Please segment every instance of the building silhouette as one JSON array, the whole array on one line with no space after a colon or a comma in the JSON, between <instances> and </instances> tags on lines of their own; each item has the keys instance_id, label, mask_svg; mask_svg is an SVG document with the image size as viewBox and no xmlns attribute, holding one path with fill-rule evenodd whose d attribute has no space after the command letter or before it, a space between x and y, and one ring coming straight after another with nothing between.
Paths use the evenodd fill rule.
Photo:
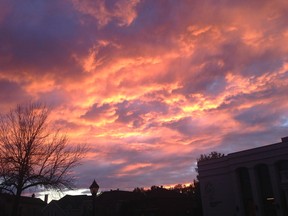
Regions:
<instances>
[{"instance_id":1,"label":"building silhouette","mask_svg":"<svg viewBox=\"0 0 288 216\"><path fill-rule=\"evenodd\" d=\"M199 162L198 166L203 212L204 216L268 216L288 216L288 137L284 137L281 142L265 146L229 154L223 157Z\"/></svg>"},{"instance_id":2,"label":"building silhouette","mask_svg":"<svg viewBox=\"0 0 288 216\"><path fill-rule=\"evenodd\" d=\"M143 192L136 192L116 190L106 191L97 196L95 204L96 204L96 215L99 216L196 216L200 214L195 214L197 206L193 206L192 199L183 194L163 188L158 187L154 190ZM77 196L66 195L59 200L51 201L43 210L41 216L92 216L92 196L81 195Z\"/></svg>"},{"instance_id":3,"label":"building silhouette","mask_svg":"<svg viewBox=\"0 0 288 216\"><path fill-rule=\"evenodd\" d=\"M91 196L83 195L66 195L59 200L52 200L42 211L42 216L91 216L91 208L92 210L91 204L92 200Z\"/></svg>"},{"instance_id":4,"label":"building silhouette","mask_svg":"<svg viewBox=\"0 0 288 216\"><path fill-rule=\"evenodd\" d=\"M41 215L42 210L46 205L46 203L40 199L38 198L33 197L35 196L29 197L21 196L20 201L19 210L18 214L22 216L37 216ZM12 213L13 204L15 197L15 196L10 194L0 193L0 216L10 216Z\"/></svg>"}]
</instances>

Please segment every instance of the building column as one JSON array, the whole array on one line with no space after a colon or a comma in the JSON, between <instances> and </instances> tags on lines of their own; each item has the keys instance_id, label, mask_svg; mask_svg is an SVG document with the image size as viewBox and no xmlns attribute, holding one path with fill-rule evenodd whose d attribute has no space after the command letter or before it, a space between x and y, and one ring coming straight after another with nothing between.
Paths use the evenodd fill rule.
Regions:
<instances>
[{"instance_id":1,"label":"building column","mask_svg":"<svg viewBox=\"0 0 288 216\"><path fill-rule=\"evenodd\" d=\"M283 189L285 190L285 203L288 208L288 188Z\"/></svg>"},{"instance_id":2,"label":"building column","mask_svg":"<svg viewBox=\"0 0 288 216\"><path fill-rule=\"evenodd\" d=\"M248 168L249 174L251 185L252 193L254 202L255 214L257 216L263 216L263 206L262 202L261 197L259 186L258 180L256 176L254 167L250 168Z\"/></svg>"},{"instance_id":3,"label":"building column","mask_svg":"<svg viewBox=\"0 0 288 216\"><path fill-rule=\"evenodd\" d=\"M241 188L239 182L239 178L237 174L237 170L233 170L232 173L233 185L233 189L235 196L235 215L240 216L245 216L245 210L243 204L242 193Z\"/></svg>"},{"instance_id":4,"label":"building column","mask_svg":"<svg viewBox=\"0 0 288 216\"><path fill-rule=\"evenodd\" d=\"M276 169L274 164L268 164L269 170L271 181L274 197L275 204L278 216L284 216L284 212L283 210L284 208L283 203L281 199L281 193L279 177L278 177Z\"/></svg>"}]
</instances>

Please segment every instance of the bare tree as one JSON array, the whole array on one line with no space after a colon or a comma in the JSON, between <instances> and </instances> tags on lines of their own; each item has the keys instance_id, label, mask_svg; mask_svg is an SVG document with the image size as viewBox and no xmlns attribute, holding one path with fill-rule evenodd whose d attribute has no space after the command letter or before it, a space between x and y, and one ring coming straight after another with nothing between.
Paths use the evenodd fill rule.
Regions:
<instances>
[{"instance_id":1,"label":"bare tree","mask_svg":"<svg viewBox=\"0 0 288 216\"><path fill-rule=\"evenodd\" d=\"M81 158L83 158L86 152L86 147L80 145L72 147L68 145L68 140L66 135L61 134L59 129L55 130L52 126L48 119L51 109L44 104L36 103L30 103L26 105L18 105L16 109L12 110L7 114L0 117L0 189L8 191L16 195L13 210L13 215L17 215L17 211L21 194L25 190L32 187L39 186L49 189L56 189L60 190L64 188L71 188L73 185L73 178L71 174L71 169L78 165Z\"/></svg>"}]
</instances>

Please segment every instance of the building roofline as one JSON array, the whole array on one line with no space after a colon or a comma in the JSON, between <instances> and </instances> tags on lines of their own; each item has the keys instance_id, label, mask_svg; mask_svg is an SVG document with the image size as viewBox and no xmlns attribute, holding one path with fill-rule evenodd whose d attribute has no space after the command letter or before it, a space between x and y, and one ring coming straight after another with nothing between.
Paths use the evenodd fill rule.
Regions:
<instances>
[{"instance_id":1,"label":"building roofline","mask_svg":"<svg viewBox=\"0 0 288 216\"><path fill-rule=\"evenodd\" d=\"M199 178L202 177L201 172L210 170L210 176L212 173L216 174L230 172L235 169L242 167L248 167L263 163L264 159L266 164L274 164L280 161L287 160L288 144L287 140L282 138L282 142L272 144L258 147L245 150L228 154L228 155L218 158L202 161L198 164Z\"/></svg>"},{"instance_id":2,"label":"building roofline","mask_svg":"<svg viewBox=\"0 0 288 216\"><path fill-rule=\"evenodd\" d=\"M199 161L199 164L204 165L212 163L220 163L224 161L228 160L231 158L235 158L246 157L250 155L258 154L263 152L272 151L276 151L280 149L283 149L283 147L288 149L288 137L285 137L281 138L282 142L275 143L257 147L243 150L235 152L230 153L222 157L218 158L211 159L202 161Z\"/></svg>"}]
</instances>

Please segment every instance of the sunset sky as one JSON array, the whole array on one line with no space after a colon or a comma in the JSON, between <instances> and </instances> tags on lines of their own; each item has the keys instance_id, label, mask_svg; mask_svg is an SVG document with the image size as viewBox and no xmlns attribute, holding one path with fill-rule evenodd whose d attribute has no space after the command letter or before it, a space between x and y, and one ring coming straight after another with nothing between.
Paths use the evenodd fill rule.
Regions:
<instances>
[{"instance_id":1,"label":"sunset sky","mask_svg":"<svg viewBox=\"0 0 288 216\"><path fill-rule=\"evenodd\" d=\"M90 186L95 177L102 190L118 189L131 190L136 187L149 187L153 185L172 185L180 183L191 183L195 177L196 158L201 154L216 151L228 153L279 142L288 132L288 0L282 0L203 0L29 0L25 1L7 0L0 0L0 110L2 114L19 104L29 101L41 101L54 107L51 119L68 134L72 145L76 143L87 143L90 147L90 151L75 172L77 188L84 189Z\"/></svg>"}]
</instances>

